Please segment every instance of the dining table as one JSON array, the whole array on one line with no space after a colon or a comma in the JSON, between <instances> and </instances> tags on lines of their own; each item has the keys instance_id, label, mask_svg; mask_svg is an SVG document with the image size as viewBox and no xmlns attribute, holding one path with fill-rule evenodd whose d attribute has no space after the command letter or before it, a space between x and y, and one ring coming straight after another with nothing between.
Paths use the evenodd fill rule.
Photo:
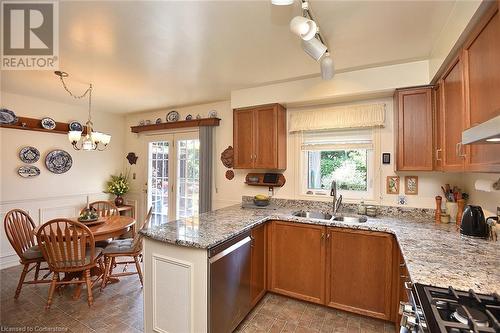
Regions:
<instances>
[{"instance_id":1,"label":"dining table","mask_svg":"<svg viewBox=\"0 0 500 333\"><path fill-rule=\"evenodd\" d=\"M95 221L82 223L88 227L93 234L95 242L111 239L125 234L132 230L134 232L136 220L130 216L114 215L115 216L100 217ZM100 276L104 273L99 264L91 270L91 276ZM73 273L66 273L64 280L70 280L76 278L80 278L82 272L75 272ZM81 285L78 284L73 295L73 299L79 299L81 292ZM33 232L35 236L43 224L34 228ZM79 222L77 217L68 217L69 220ZM119 282L118 278L109 279L111 283Z\"/></svg>"}]
</instances>

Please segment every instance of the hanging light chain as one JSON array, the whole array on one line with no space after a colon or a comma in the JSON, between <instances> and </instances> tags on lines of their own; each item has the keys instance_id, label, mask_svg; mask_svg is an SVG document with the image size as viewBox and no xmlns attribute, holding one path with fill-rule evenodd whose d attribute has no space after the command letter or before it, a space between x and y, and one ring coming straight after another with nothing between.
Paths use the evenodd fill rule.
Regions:
<instances>
[{"instance_id":1,"label":"hanging light chain","mask_svg":"<svg viewBox=\"0 0 500 333\"><path fill-rule=\"evenodd\" d=\"M56 72L56 75L58 75L63 86L63 87L69 95L75 99L81 99L89 95L88 110L88 122L92 123L91 122L91 107L92 91L93 87L91 82L88 88L87 89L84 93L80 95L76 95L71 92L67 86L63 78L68 76L68 74L64 72Z\"/></svg>"}]
</instances>

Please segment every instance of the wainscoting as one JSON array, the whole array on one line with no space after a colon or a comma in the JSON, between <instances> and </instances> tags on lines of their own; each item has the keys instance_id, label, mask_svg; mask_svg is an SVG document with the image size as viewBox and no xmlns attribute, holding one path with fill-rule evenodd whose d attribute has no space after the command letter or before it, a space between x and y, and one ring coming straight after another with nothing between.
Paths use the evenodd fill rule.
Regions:
<instances>
[{"instance_id":1,"label":"wainscoting","mask_svg":"<svg viewBox=\"0 0 500 333\"><path fill-rule=\"evenodd\" d=\"M81 208L85 206L88 198L90 202L100 200L109 200L109 195L104 193L92 193L90 194L79 194L47 198L43 198L24 200L4 201L0 202L0 220L3 222L6 213L13 209L22 209L29 213L35 223L40 225L49 220L60 217L64 217L77 216ZM1 269L19 264L19 259L9 242L5 234L5 229L3 225L0 229L0 269Z\"/></svg>"}]
</instances>

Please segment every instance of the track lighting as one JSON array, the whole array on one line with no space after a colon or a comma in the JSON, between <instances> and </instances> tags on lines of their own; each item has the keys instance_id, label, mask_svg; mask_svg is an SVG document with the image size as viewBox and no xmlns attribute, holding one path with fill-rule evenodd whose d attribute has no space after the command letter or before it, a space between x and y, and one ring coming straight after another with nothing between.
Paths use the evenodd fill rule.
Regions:
<instances>
[{"instance_id":1,"label":"track lighting","mask_svg":"<svg viewBox=\"0 0 500 333\"><path fill-rule=\"evenodd\" d=\"M307 41L313 39L316 34L318 30L316 23L312 20L305 17L300 16L296 16L291 20L290 25L290 30L295 34L302 38L302 39Z\"/></svg>"},{"instance_id":2,"label":"track lighting","mask_svg":"<svg viewBox=\"0 0 500 333\"><path fill-rule=\"evenodd\" d=\"M270 2L274 5L282 6L285 5L289 5L293 4L294 0L273 0Z\"/></svg>"},{"instance_id":3,"label":"track lighting","mask_svg":"<svg viewBox=\"0 0 500 333\"><path fill-rule=\"evenodd\" d=\"M320 64L321 76L323 80L329 80L333 78L334 74L334 67L333 60L328 52L327 52L321 60Z\"/></svg>"},{"instance_id":4,"label":"track lighting","mask_svg":"<svg viewBox=\"0 0 500 333\"><path fill-rule=\"evenodd\" d=\"M301 43L303 50L310 56L317 61L323 56L327 50L327 47L320 41L316 38L306 41L303 40Z\"/></svg>"}]
</instances>

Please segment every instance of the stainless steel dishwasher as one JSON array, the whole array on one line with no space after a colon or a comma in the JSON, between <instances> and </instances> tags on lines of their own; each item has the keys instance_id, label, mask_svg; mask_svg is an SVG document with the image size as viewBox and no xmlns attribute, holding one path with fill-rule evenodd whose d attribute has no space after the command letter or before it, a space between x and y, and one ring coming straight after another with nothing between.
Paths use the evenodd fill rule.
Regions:
<instances>
[{"instance_id":1,"label":"stainless steel dishwasher","mask_svg":"<svg viewBox=\"0 0 500 333\"><path fill-rule=\"evenodd\" d=\"M208 311L209 319L209 327L211 333L229 333L233 331L245 317L251 309L250 287L251 265L251 242L250 231L246 233L236 236L209 250L209 307Z\"/></svg>"}]
</instances>

